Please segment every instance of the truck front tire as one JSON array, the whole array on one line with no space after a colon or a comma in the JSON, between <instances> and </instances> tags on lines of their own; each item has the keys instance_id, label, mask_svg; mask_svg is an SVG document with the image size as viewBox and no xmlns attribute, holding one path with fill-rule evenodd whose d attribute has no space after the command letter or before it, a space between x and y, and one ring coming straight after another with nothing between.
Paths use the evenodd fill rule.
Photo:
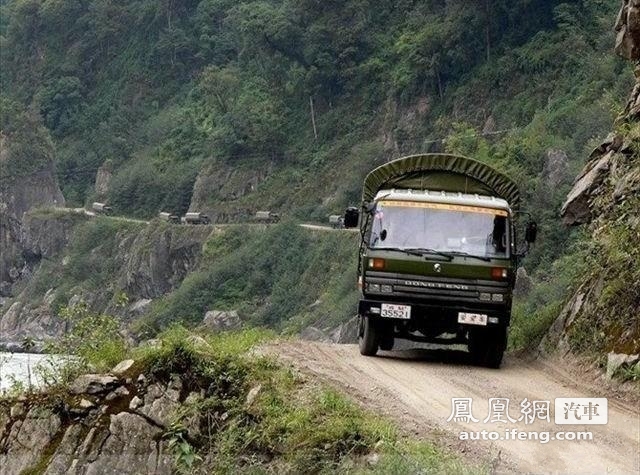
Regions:
<instances>
[{"instance_id":1,"label":"truck front tire","mask_svg":"<svg viewBox=\"0 0 640 475\"><path fill-rule=\"evenodd\" d=\"M499 369L507 343L507 327L501 327L489 329L485 328L469 330L468 339L468 349L473 359L476 363L489 368Z\"/></svg>"},{"instance_id":2,"label":"truck front tire","mask_svg":"<svg viewBox=\"0 0 640 475\"><path fill-rule=\"evenodd\" d=\"M361 354L365 356L375 356L379 348L380 338L378 326L370 317L360 316L359 319L359 349Z\"/></svg>"}]
</instances>

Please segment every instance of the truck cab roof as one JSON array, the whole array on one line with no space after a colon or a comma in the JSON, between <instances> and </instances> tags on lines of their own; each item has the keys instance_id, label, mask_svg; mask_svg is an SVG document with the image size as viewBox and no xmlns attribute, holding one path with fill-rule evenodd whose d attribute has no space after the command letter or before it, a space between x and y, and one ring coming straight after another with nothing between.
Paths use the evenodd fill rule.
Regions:
<instances>
[{"instance_id":1,"label":"truck cab roof","mask_svg":"<svg viewBox=\"0 0 640 475\"><path fill-rule=\"evenodd\" d=\"M499 197L476 194L470 194L458 192L451 192L432 190L394 189L386 189L379 191L375 197L376 202L382 200L407 201L414 201L469 206L488 208L504 210L511 215L511 209L507 201Z\"/></svg>"}]
</instances>

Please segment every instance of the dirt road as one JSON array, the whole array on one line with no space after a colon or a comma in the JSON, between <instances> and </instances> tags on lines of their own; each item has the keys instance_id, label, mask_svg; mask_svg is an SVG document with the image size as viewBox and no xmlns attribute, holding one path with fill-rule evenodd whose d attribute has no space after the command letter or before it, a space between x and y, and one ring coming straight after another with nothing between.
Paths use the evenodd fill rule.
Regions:
<instances>
[{"instance_id":1,"label":"dirt road","mask_svg":"<svg viewBox=\"0 0 640 475\"><path fill-rule=\"evenodd\" d=\"M470 365L465 351L453 352L414 350L381 353L378 357L361 357L355 345L339 345L293 341L276 344L271 350L281 358L304 372L316 375L333 385L345 390L366 406L391 417L417 436L437 441L477 462L484 460L497 472L542 473L640 473L640 423L638 408L609 399L608 425L554 425L554 399L560 397L602 397L598 388L571 377L556 364L540 362L528 362L515 358L507 358L501 370L490 370ZM507 429L522 431L549 431L551 437L561 431L590 431L594 440L571 441L549 440L547 444L532 440L460 441L460 431L496 431L502 437ZM524 422L483 422L489 413L489 398L509 398L509 416L516 421L521 415L519 406L524 399L550 402L551 409L550 422L537 419L529 425ZM446 422L452 414L453 397L472 398L472 415L480 422Z\"/></svg>"}]
</instances>

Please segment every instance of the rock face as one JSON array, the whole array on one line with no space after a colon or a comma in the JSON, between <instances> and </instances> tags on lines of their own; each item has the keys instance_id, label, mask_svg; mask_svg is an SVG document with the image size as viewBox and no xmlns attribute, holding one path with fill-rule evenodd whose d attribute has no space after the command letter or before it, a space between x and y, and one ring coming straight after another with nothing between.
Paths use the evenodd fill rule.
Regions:
<instances>
[{"instance_id":1,"label":"rock face","mask_svg":"<svg viewBox=\"0 0 640 475\"><path fill-rule=\"evenodd\" d=\"M182 383L177 375L168 382L147 383L145 378L140 379L141 383L133 383L107 375L84 375L74 382L69 395L62 395L63 402L56 404L37 402L15 402L10 405L0 405L0 475L18 474L25 470L48 474L70 473L77 474L175 474L174 458L163 435L167 432L175 412L180 408Z\"/></svg>"},{"instance_id":2,"label":"rock face","mask_svg":"<svg viewBox=\"0 0 640 475\"><path fill-rule=\"evenodd\" d=\"M562 208L561 214L566 225L589 224L592 252L588 259L588 267L579 287L568 300L563 310L540 345L542 351L559 349L563 351L588 348L603 353L628 355L640 353L640 279L637 270L637 244L640 240L640 218L637 211L640 207L640 81L640 0L624 0L616 25L617 36L616 53L636 63L636 83L624 111L616 121L617 131L611 134L591 154L588 162L578 177Z\"/></svg>"},{"instance_id":3,"label":"rock face","mask_svg":"<svg viewBox=\"0 0 640 475\"><path fill-rule=\"evenodd\" d=\"M568 176L569 162L568 155L562 150L552 149L547 151L547 155L543 169L543 178L550 188L554 188L563 183Z\"/></svg>"},{"instance_id":4,"label":"rock face","mask_svg":"<svg viewBox=\"0 0 640 475\"><path fill-rule=\"evenodd\" d=\"M128 320L138 318L148 311L154 299L176 289L189 272L195 269L200 261L203 245L212 230L207 226L170 226L163 223L155 223L143 228L134 228L120 232L116 235L117 247L113 258L114 270L113 288L87 289L81 285L72 290L73 294L61 302L55 288L50 289L43 298L36 298L29 286L16 296L11 306L0 306L0 344L13 345L28 336L38 340L44 340L61 334L64 330L64 322L56 316L59 305L72 306L80 300L85 301L91 309L118 316ZM84 215L54 212L41 215L25 215L22 227L24 233L19 244L23 263L10 269L16 281L38 272L40 260L60 262L60 268L65 269L65 252L79 222L85 222L90 219ZM125 309L113 306L112 298L115 291L124 291L132 303ZM91 253L100 251L92 248ZM10 285L6 292L11 293Z\"/></svg>"},{"instance_id":5,"label":"rock face","mask_svg":"<svg viewBox=\"0 0 640 475\"><path fill-rule=\"evenodd\" d=\"M22 241L29 232L25 229L24 216L29 210L41 207L62 207L66 204L58 185L53 162L52 151L48 151L46 156L40 158L44 161L40 168L23 176L15 177L9 175L0 181L0 282L7 282L11 284L20 278L9 274L12 268L23 268L24 262L22 254ZM3 169L10 159L11 150L11 138L6 137L0 130L0 169Z\"/></svg>"},{"instance_id":6,"label":"rock face","mask_svg":"<svg viewBox=\"0 0 640 475\"><path fill-rule=\"evenodd\" d=\"M617 354L612 352L607 355L607 360L606 375L609 379L613 378L617 371L625 369L631 369L640 362L640 355L636 354L635 355Z\"/></svg>"},{"instance_id":7,"label":"rock face","mask_svg":"<svg viewBox=\"0 0 640 475\"><path fill-rule=\"evenodd\" d=\"M636 61L640 59L640 0L623 0L623 4L619 13L616 23L615 29L617 34L616 41L615 50L617 54L631 61Z\"/></svg>"},{"instance_id":8,"label":"rock face","mask_svg":"<svg viewBox=\"0 0 640 475\"><path fill-rule=\"evenodd\" d=\"M220 163L216 163L200 171L195 183L189 211L198 212L204 212L210 217L212 222L231 222L245 220L253 216L255 210L248 208L242 204L242 198L256 191L260 185L271 173L271 166L258 169L247 167L234 167ZM215 209L209 204L215 200L216 204Z\"/></svg>"},{"instance_id":9,"label":"rock face","mask_svg":"<svg viewBox=\"0 0 640 475\"><path fill-rule=\"evenodd\" d=\"M96 197L100 199L105 198L109 191L109 186L112 176L112 165L110 161L106 161L102 166L98 168L96 175L94 188L95 190Z\"/></svg>"},{"instance_id":10,"label":"rock face","mask_svg":"<svg viewBox=\"0 0 640 475\"><path fill-rule=\"evenodd\" d=\"M236 310L228 311L213 310L206 313L202 323L203 326L208 329L215 332L239 328L241 325L241 320Z\"/></svg>"},{"instance_id":11,"label":"rock face","mask_svg":"<svg viewBox=\"0 0 640 475\"><path fill-rule=\"evenodd\" d=\"M355 316L335 329L333 332L331 332L330 340L335 343L346 344L350 344L357 343L358 339L358 318L359 317Z\"/></svg>"},{"instance_id":12,"label":"rock face","mask_svg":"<svg viewBox=\"0 0 640 475\"><path fill-rule=\"evenodd\" d=\"M611 150L604 155L589 163L585 167L574 183L573 187L561 209L561 214L566 225L571 225L584 224L589 222L591 218L590 200L593 194L597 191L598 187L603 181L608 173L615 150Z\"/></svg>"},{"instance_id":13,"label":"rock face","mask_svg":"<svg viewBox=\"0 0 640 475\"><path fill-rule=\"evenodd\" d=\"M138 234L124 237L119 246L121 250L116 259L122 271L121 288L125 289L128 295L140 299L154 299L176 288L185 277L198 264L202 250L202 246L211 231L206 227L202 226L168 227L161 228L150 226Z\"/></svg>"}]
</instances>

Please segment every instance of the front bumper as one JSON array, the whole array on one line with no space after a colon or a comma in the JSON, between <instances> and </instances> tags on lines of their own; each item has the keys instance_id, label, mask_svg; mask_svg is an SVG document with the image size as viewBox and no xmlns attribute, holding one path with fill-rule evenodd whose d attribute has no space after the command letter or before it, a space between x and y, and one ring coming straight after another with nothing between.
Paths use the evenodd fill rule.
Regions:
<instances>
[{"instance_id":1,"label":"front bumper","mask_svg":"<svg viewBox=\"0 0 640 475\"><path fill-rule=\"evenodd\" d=\"M455 330L463 328L472 328L478 326L465 323L459 323L459 313L486 315L487 326L508 326L510 322L510 311L506 305L496 306L478 304L473 305L453 303L449 304L437 304L419 303L396 300L379 300L367 298L362 298L359 302L359 315L379 319L389 320L395 323L403 323L420 328L431 328ZM381 317L381 309L383 304L391 304L411 306L411 314L409 319L401 319Z\"/></svg>"}]
</instances>

